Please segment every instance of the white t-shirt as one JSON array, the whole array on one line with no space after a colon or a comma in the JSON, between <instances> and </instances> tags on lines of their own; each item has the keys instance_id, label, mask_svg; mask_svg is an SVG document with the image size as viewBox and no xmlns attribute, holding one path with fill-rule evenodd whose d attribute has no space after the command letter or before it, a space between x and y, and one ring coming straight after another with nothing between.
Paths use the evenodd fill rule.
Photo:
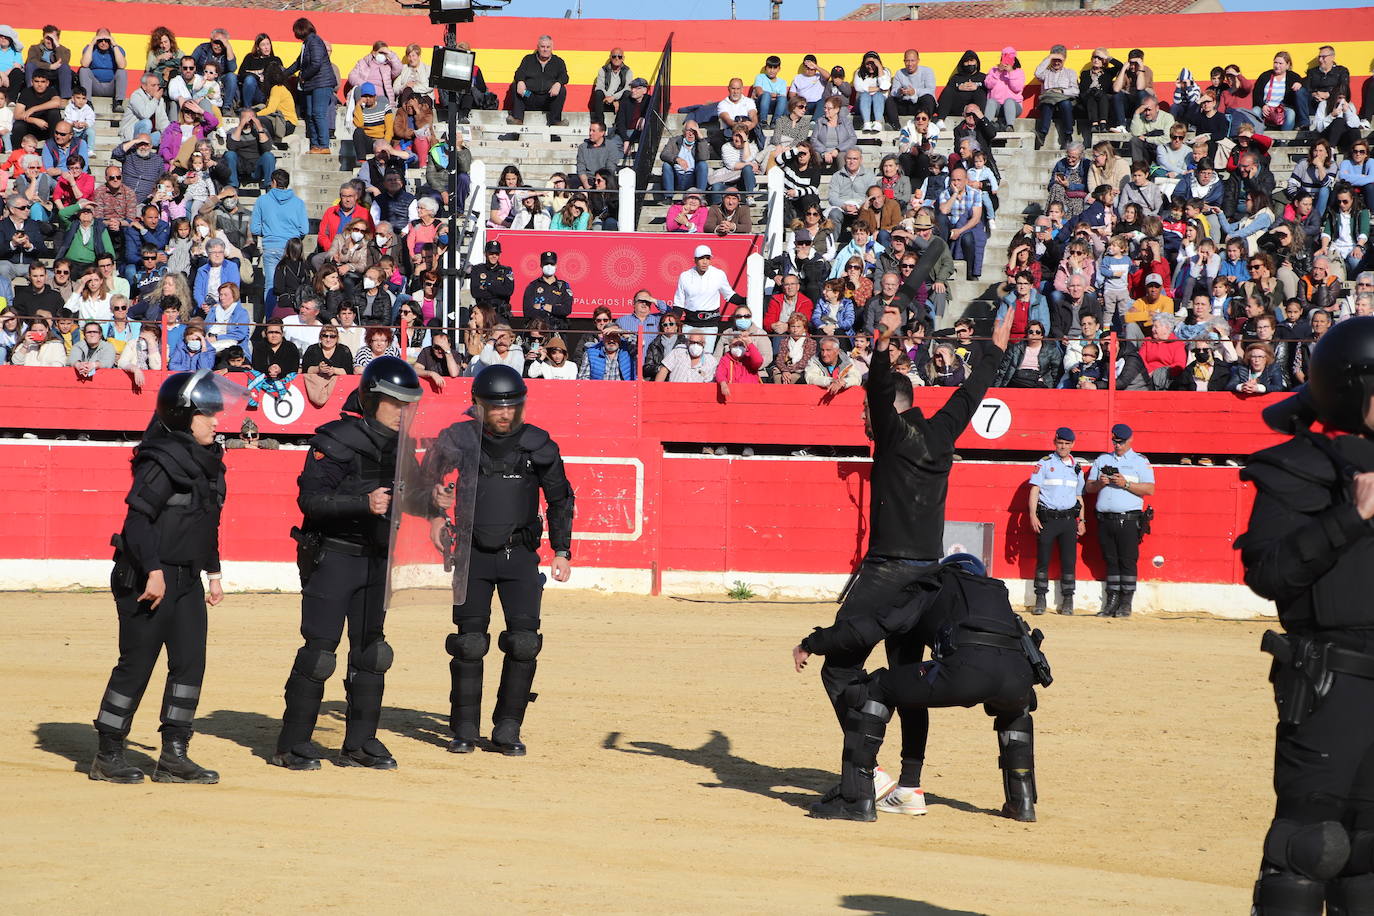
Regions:
<instances>
[{"instance_id":1,"label":"white t-shirt","mask_svg":"<svg viewBox=\"0 0 1374 916\"><path fill-rule=\"evenodd\" d=\"M323 325L318 323L309 325L303 324L299 315L290 315L282 320L284 337L291 341L303 353L306 348L319 342L319 335Z\"/></svg>"},{"instance_id":2,"label":"white t-shirt","mask_svg":"<svg viewBox=\"0 0 1374 916\"><path fill-rule=\"evenodd\" d=\"M736 118L751 118L757 110L755 102L747 96L742 96L738 102L731 102L728 96L717 104L717 116L728 114L732 120Z\"/></svg>"}]
</instances>

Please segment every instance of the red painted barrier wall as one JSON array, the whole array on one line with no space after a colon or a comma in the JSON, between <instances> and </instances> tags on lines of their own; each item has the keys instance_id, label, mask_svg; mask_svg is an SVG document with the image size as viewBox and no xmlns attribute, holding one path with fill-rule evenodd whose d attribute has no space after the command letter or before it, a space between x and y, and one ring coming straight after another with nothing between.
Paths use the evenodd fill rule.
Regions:
<instances>
[{"instance_id":1,"label":"red painted barrier wall","mask_svg":"<svg viewBox=\"0 0 1374 916\"><path fill-rule=\"evenodd\" d=\"M577 497L575 556L579 568L654 569L713 573L736 571L790 574L848 573L866 546L869 462L863 461L666 457L653 441L564 438L561 442ZM0 559L98 559L110 556L109 537L122 524L130 449L114 446L7 443L0 445L0 471L9 491L7 523L0 532ZM1241 581L1237 558L1230 545L1247 516L1251 493L1234 468L1157 468L1156 525L1142 546L1142 557L1164 556L1165 564L1144 574L1156 581L1235 583ZM295 480L305 456L304 450L227 452L229 497L225 509L221 548L224 561L294 561L294 546L287 533L298 520ZM951 520L988 521L995 525L994 575L1030 579L1034 568L1034 542L1025 519L1030 461L1009 464L959 463L952 473L947 515ZM1098 580L1104 573L1090 520L1088 536L1079 541L1087 573Z\"/></svg>"}]
</instances>

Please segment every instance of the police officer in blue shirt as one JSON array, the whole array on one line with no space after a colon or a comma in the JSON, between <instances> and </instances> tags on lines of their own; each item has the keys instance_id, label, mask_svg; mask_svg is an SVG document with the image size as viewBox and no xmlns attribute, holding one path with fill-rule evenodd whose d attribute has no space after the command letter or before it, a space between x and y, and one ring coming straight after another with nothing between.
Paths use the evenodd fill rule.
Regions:
<instances>
[{"instance_id":1,"label":"police officer in blue shirt","mask_svg":"<svg viewBox=\"0 0 1374 916\"><path fill-rule=\"evenodd\" d=\"M1057 613L1069 615L1073 614L1073 595L1075 590L1077 537L1084 533L1084 508L1082 498L1084 479L1071 452L1076 438L1074 431L1066 426L1055 431L1054 443L1055 451L1038 462L1030 479L1029 508L1030 525L1037 536L1037 561L1034 584L1036 598L1032 613L1038 615L1045 614L1049 584L1048 570L1053 549L1057 544L1061 566L1060 585L1061 600Z\"/></svg>"},{"instance_id":2,"label":"police officer in blue shirt","mask_svg":"<svg viewBox=\"0 0 1374 916\"><path fill-rule=\"evenodd\" d=\"M1085 489L1088 494L1097 494L1098 535L1107 568L1107 598L1097 617L1130 617L1137 578L1137 566L1144 511L1143 497L1154 493L1155 485L1152 467L1146 459L1131 448L1133 432L1127 424L1115 424L1111 430L1113 452L1098 457L1090 469Z\"/></svg>"}]
</instances>

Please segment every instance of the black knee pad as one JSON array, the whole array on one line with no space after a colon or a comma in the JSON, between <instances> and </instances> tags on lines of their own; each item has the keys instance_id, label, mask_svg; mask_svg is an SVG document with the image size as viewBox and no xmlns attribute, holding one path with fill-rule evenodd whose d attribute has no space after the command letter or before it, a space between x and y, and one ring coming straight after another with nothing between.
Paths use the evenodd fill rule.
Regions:
<instances>
[{"instance_id":1,"label":"black knee pad","mask_svg":"<svg viewBox=\"0 0 1374 916\"><path fill-rule=\"evenodd\" d=\"M490 647L490 635L484 632L478 633L452 633L447 636L445 647L447 652L455 658L467 661L481 660L487 653Z\"/></svg>"},{"instance_id":2,"label":"black knee pad","mask_svg":"<svg viewBox=\"0 0 1374 916\"><path fill-rule=\"evenodd\" d=\"M1303 824L1289 820L1277 819L1272 824L1264 842L1264 856L1267 861L1277 867L1316 881L1330 880L1340 874L1350 857L1351 847L1349 834L1339 822L1331 821Z\"/></svg>"},{"instance_id":3,"label":"black knee pad","mask_svg":"<svg viewBox=\"0 0 1374 916\"><path fill-rule=\"evenodd\" d=\"M336 669L337 659L334 652L318 648L314 648L307 645L298 650L293 667L293 672L311 680L322 682L326 681Z\"/></svg>"},{"instance_id":4,"label":"black knee pad","mask_svg":"<svg viewBox=\"0 0 1374 916\"><path fill-rule=\"evenodd\" d=\"M1034 769L1033 720L1029 714L1023 714L1014 718L1008 719L999 718L994 725L998 739L1000 752L998 760L999 767L1004 770Z\"/></svg>"},{"instance_id":5,"label":"black knee pad","mask_svg":"<svg viewBox=\"0 0 1374 916\"><path fill-rule=\"evenodd\" d=\"M376 674L383 674L392 666L394 659L394 651L383 638L378 638L366 646L360 651L350 653L350 662L354 668L366 672Z\"/></svg>"},{"instance_id":6,"label":"black knee pad","mask_svg":"<svg viewBox=\"0 0 1374 916\"><path fill-rule=\"evenodd\" d=\"M537 632L526 630L516 630L514 631L503 631L498 637L498 645L502 652L514 661L532 661L538 657L542 647L543 636Z\"/></svg>"}]
</instances>

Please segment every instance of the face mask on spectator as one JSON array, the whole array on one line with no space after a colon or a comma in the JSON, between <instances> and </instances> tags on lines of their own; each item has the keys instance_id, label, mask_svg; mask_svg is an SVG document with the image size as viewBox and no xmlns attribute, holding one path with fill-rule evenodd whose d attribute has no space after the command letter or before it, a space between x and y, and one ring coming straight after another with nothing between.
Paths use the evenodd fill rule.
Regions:
<instances>
[{"instance_id":1,"label":"face mask on spectator","mask_svg":"<svg viewBox=\"0 0 1374 916\"><path fill-rule=\"evenodd\" d=\"M357 243L362 241L364 237L364 233L360 231L350 231L349 236L353 242Z\"/></svg>"},{"instance_id":2,"label":"face mask on spectator","mask_svg":"<svg viewBox=\"0 0 1374 916\"><path fill-rule=\"evenodd\" d=\"M199 352L202 348L203 342L197 338L196 338L186 340L186 347L191 352Z\"/></svg>"},{"instance_id":3,"label":"face mask on spectator","mask_svg":"<svg viewBox=\"0 0 1374 916\"><path fill-rule=\"evenodd\" d=\"M687 349L691 357L698 358L704 353L704 345L697 342L688 343Z\"/></svg>"},{"instance_id":4,"label":"face mask on spectator","mask_svg":"<svg viewBox=\"0 0 1374 916\"><path fill-rule=\"evenodd\" d=\"M208 237L210 233L209 227L204 225L198 225L196 228L196 232L199 237L204 238Z\"/></svg>"},{"instance_id":5,"label":"face mask on spectator","mask_svg":"<svg viewBox=\"0 0 1374 916\"><path fill-rule=\"evenodd\" d=\"M545 277L553 277L556 272L556 265L543 265L542 272Z\"/></svg>"},{"instance_id":6,"label":"face mask on spectator","mask_svg":"<svg viewBox=\"0 0 1374 916\"><path fill-rule=\"evenodd\" d=\"M735 326L740 330L748 330L752 324L752 318L750 317L735 318Z\"/></svg>"},{"instance_id":7,"label":"face mask on spectator","mask_svg":"<svg viewBox=\"0 0 1374 916\"><path fill-rule=\"evenodd\" d=\"M371 290L376 288L378 284L372 277L365 277L362 284L365 290Z\"/></svg>"},{"instance_id":8,"label":"face mask on spectator","mask_svg":"<svg viewBox=\"0 0 1374 916\"><path fill-rule=\"evenodd\" d=\"M436 240L438 245L444 246L448 245L449 241L449 237L447 233L442 233L437 236Z\"/></svg>"},{"instance_id":9,"label":"face mask on spectator","mask_svg":"<svg viewBox=\"0 0 1374 916\"><path fill-rule=\"evenodd\" d=\"M374 54L375 60L379 63L387 63L387 58L385 54L381 52Z\"/></svg>"},{"instance_id":10,"label":"face mask on spectator","mask_svg":"<svg viewBox=\"0 0 1374 916\"><path fill-rule=\"evenodd\" d=\"M743 357L745 353L745 346L738 344L730 346L730 351L731 355L738 359Z\"/></svg>"}]
</instances>

